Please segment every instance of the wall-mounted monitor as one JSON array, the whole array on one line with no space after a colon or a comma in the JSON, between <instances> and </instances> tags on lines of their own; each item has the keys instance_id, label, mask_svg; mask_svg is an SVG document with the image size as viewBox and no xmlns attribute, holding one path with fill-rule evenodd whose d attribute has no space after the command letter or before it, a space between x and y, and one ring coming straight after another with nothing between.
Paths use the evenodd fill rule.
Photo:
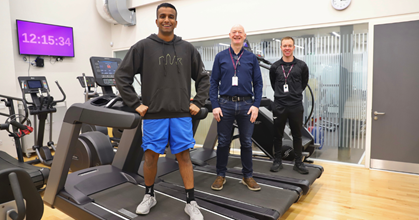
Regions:
<instances>
[{"instance_id":1,"label":"wall-mounted monitor","mask_svg":"<svg viewBox=\"0 0 419 220\"><path fill-rule=\"evenodd\" d=\"M19 52L22 55L42 55L46 56L69 57L75 57L74 48L73 27L68 27L41 23L21 20L16 20L18 38Z\"/></svg>"}]
</instances>

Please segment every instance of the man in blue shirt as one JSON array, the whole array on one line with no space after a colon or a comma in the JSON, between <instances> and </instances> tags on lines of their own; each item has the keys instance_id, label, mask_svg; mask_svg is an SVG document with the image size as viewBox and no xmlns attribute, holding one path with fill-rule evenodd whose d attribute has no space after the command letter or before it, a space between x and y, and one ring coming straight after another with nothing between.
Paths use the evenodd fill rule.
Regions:
<instances>
[{"instance_id":1,"label":"man in blue shirt","mask_svg":"<svg viewBox=\"0 0 419 220\"><path fill-rule=\"evenodd\" d=\"M217 173L217 177L211 187L214 190L221 190L226 181L225 175L232 135L233 124L236 119L238 127L241 146L241 155L243 178L241 182L251 190L256 191L261 189L252 176L253 171L252 166L252 141L251 139L254 127L254 123L257 118L262 95L263 82L259 65L257 58L254 54L244 49L243 45L246 38L246 34L242 25L234 25L229 34L231 41L231 47L217 54L214 61L210 83L210 98L213 109L213 115L217 122L218 139L217 156L217 163L216 167Z\"/></svg>"}]
</instances>

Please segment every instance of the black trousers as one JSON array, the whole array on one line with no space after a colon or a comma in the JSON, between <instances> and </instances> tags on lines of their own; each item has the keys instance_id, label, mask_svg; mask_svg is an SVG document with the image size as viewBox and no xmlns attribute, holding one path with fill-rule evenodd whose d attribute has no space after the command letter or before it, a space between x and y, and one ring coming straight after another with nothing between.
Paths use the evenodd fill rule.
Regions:
<instances>
[{"instance_id":1,"label":"black trousers","mask_svg":"<svg viewBox=\"0 0 419 220\"><path fill-rule=\"evenodd\" d=\"M298 105L294 106L284 106L274 101L273 105L274 127L274 145L275 157L279 158L282 157L281 151L282 145L282 141L284 130L287 120L289 124L291 131L293 139L293 146L296 157L302 157L302 133L301 133L303 121L303 117L304 109L302 103Z\"/></svg>"}]
</instances>

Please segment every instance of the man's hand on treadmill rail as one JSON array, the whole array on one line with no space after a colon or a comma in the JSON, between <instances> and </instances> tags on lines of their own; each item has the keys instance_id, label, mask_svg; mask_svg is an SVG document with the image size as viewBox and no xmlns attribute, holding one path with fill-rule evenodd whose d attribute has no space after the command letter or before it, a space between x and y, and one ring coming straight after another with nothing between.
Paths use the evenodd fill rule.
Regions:
<instances>
[{"instance_id":1,"label":"man's hand on treadmill rail","mask_svg":"<svg viewBox=\"0 0 419 220\"><path fill-rule=\"evenodd\" d=\"M195 115L199 113L200 109L200 108L195 105L196 104L191 103L189 108L191 115Z\"/></svg>"},{"instance_id":2,"label":"man's hand on treadmill rail","mask_svg":"<svg viewBox=\"0 0 419 220\"><path fill-rule=\"evenodd\" d=\"M148 109L148 106L146 106L142 104L140 106L136 108L136 111L143 117L144 117Z\"/></svg>"}]
</instances>

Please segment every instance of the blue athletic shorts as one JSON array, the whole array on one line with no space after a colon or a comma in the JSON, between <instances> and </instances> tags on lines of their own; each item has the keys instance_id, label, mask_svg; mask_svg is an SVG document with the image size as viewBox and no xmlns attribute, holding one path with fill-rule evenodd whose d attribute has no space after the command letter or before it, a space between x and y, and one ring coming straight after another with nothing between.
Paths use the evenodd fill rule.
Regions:
<instances>
[{"instance_id":1,"label":"blue athletic shorts","mask_svg":"<svg viewBox=\"0 0 419 220\"><path fill-rule=\"evenodd\" d=\"M164 154L167 143L169 143L172 154L176 154L188 149L192 149L195 145L195 141L193 137L192 124L192 117L183 117L181 118L150 119L143 120L143 129L142 148L145 150L143 151L150 150L160 154Z\"/></svg>"}]
</instances>

